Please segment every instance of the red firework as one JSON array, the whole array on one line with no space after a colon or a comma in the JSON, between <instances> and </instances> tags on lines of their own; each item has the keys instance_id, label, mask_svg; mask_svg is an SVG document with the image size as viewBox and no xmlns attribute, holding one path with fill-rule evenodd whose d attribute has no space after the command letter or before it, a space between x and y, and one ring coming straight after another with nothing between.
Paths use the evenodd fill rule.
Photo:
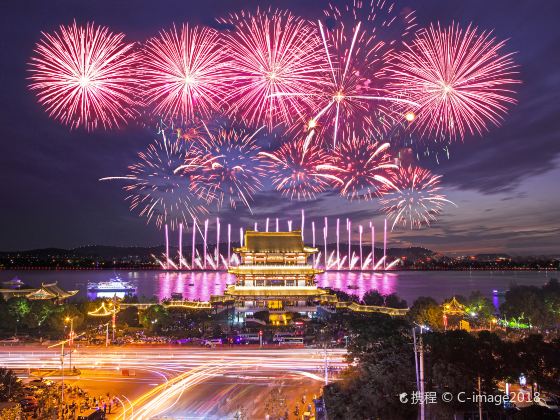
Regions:
<instances>
[{"instance_id":1,"label":"red firework","mask_svg":"<svg viewBox=\"0 0 560 420\"><path fill-rule=\"evenodd\" d=\"M152 113L167 120L187 121L197 117L205 118L222 106L227 80L226 74L227 54L220 41L218 32L210 28L192 27L184 24L179 32L175 26L168 31L161 31L159 35L151 39L146 43L143 54L143 71L142 78L145 84L144 96L147 103L153 106Z\"/></svg>"},{"instance_id":2,"label":"red firework","mask_svg":"<svg viewBox=\"0 0 560 420\"><path fill-rule=\"evenodd\" d=\"M363 199L367 200L380 195L380 189L384 186L394 186L390 180L393 170L398 168L393 162L392 156L388 153L389 143L372 142L370 140L353 136L340 143L333 153L333 165L338 169L337 176L342 182L340 186L340 191L341 195L349 199Z\"/></svg>"},{"instance_id":3,"label":"red firework","mask_svg":"<svg viewBox=\"0 0 560 420\"><path fill-rule=\"evenodd\" d=\"M342 182L335 174L338 169L332 165L332 156L319 146L315 144L305 146L305 139L285 143L277 150L271 153L265 152L260 153L267 159L267 165L271 175L271 179L276 190L281 191L282 195L287 196L291 199L306 200L314 199L319 194Z\"/></svg>"},{"instance_id":4,"label":"red firework","mask_svg":"<svg viewBox=\"0 0 560 420\"><path fill-rule=\"evenodd\" d=\"M380 202L383 206L383 210L393 222L392 229L397 225L408 226L412 229L430 225L442 213L442 209L445 203L456 205L441 194L439 185L441 176L432 174L429 170L418 167L400 167L391 179L394 186L385 185L380 189L381 195Z\"/></svg>"},{"instance_id":5,"label":"red firework","mask_svg":"<svg viewBox=\"0 0 560 420\"><path fill-rule=\"evenodd\" d=\"M253 195L262 188L261 180L263 173L263 166L259 156L260 148L255 141L255 137L258 132L250 133L243 131L237 131L233 129L220 128L213 132L206 130L206 134L194 144L194 150L201 154L208 156L206 168L199 180L202 185L212 193L220 208L225 200L235 209L237 202L241 202L249 208Z\"/></svg>"},{"instance_id":6,"label":"red firework","mask_svg":"<svg viewBox=\"0 0 560 420\"><path fill-rule=\"evenodd\" d=\"M310 92L318 87L323 72L324 64L322 59L320 42L313 27L303 20L286 11L265 12L258 9L256 13L242 12L219 21L232 25L235 29L224 34L231 55L234 89L228 98L232 103L232 112L240 115L248 125L266 125L269 130L280 123L290 124L297 115L302 115L304 111L304 103L310 100L304 95L297 95L302 92Z\"/></svg>"},{"instance_id":7,"label":"red firework","mask_svg":"<svg viewBox=\"0 0 560 420\"><path fill-rule=\"evenodd\" d=\"M358 132L366 135L379 134L392 123L392 112L387 105L398 102L412 103L402 98L394 98L387 94L385 87L386 81L386 64L388 55L392 52L395 43L410 32L414 26L414 14L410 11L400 18L393 4L385 1L371 2L366 6L360 1L354 1L353 6L348 6L342 10L332 4L325 12L326 17L332 21L334 27L330 30L319 21L319 28L328 67L325 79L319 90L305 94L315 100L316 110L305 126L308 130L320 126L329 131L335 148L339 138ZM397 22L404 26L394 31Z\"/></svg>"},{"instance_id":8,"label":"red firework","mask_svg":"<svg viewBox=\"0 0 560 420\"><path fill-rule=\"evenodd\" d=\"M516 73L512 53L502 54L505 41L497 42L490 32L479 32L476 27L469 26L463 31L458 24L443 29L438 24L419 33L411 45L406 45L405 51L396 54L391 72L394 79L392 87L396 93L419 104L417 111L416 129L423 134L463 139L466 133L480 134L487 129L488 123L498 125L506 113L509 104L515 104L511 85L521 82L514 77Z\"/></svg>"},{"instance_id":9,"label":"red firework","mask_svg":"<svg viewBox=\"0 0 560 420\"><path fill-rule=\"evenodd\" d=\"M138 57L131 44L123 41L124 35L110 32L108 28L89 23L84 26L78 26L75 21L71 26L60 26L59 30L50 34L42 32L42 39L37 43L30 61L30 89L36 92L39 103L43 105L50 116L73 128L83 128L91 130L101 126L105 128L117 127L136 115L134 108L137 103L134 99L137 93L137 81L135 68Z\"/></svg>"}]
</instances>

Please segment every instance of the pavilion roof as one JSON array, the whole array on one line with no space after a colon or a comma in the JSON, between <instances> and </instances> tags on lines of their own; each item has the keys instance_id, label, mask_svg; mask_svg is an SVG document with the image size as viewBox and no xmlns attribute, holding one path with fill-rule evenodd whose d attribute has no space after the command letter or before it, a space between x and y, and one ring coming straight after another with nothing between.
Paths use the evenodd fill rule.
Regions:
<instances>
[{"instance_id":1,"label":"pavilion roof","mask_svg":"<svg viewBox=\"0 0 560 420\"><path fill-rule=\"evenodd\" d=\"M266 232L250 231L251 230L245 232L245 237L244 246L235 249L234 252L247 252L270 253L302 252L311 253L317 252L317 249L305 246L302 239L301 232L300 230L285 232Z\"/></svg>"},{"instance_id":2,"label":"pavilion roof","mask_svg":"<svg viewBox=\"0 0 560 420\"><path fill-rule=\"evenodd\" d=\"M463 315L465 312L465 306L458 302L455 297L453 297L450 302L444 304L443 306L443 310L444 314L449 315Z\"/></svg>"}]
</instances>

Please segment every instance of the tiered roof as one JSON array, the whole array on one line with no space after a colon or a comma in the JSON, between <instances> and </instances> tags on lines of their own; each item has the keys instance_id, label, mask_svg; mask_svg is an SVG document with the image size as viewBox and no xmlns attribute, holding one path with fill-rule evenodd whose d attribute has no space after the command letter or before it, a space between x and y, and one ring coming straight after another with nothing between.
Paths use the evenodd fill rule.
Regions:
<instances>
[{"instance_id":1,"label":"tiered roof","mask_svg":"<svg viewBox=\"0 0 560 420\"><path fill-rule=\"evenodd\" d=\"M245 232L245 237L244 246L234 249L234 252L243 253L292 253L296 252L313 253L318 252L318 249L310 247L304 245L300 230L285 232L261 232L249 230Z\"/></svg>"}]
</instances>

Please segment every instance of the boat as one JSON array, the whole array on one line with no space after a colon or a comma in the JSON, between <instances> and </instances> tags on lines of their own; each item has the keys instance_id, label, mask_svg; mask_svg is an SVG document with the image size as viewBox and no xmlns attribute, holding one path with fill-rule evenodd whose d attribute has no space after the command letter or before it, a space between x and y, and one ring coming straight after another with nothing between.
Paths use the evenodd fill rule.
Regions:
<instances>
[{"instance_id":1,"label":"boat","mask_svg":"<svg viewBox=\"0 0 560 420\"><path fill-rule=\"evenodd\" d=\"M2 282L1 285L8 288L17 289L22 288L20 287L24 286L24 282L20 279L18 277L14 277L13 279L5 281Z\"/></svg>"},{"instance_id":2,"label":"boat","mask_svg":"<svg viewBox=\"0 0 560 420\"><path fill-rule=\"evenodd\" d=\"M135 293L136 287L130 282L123 280L118 276L107 281L100 282L96 283L90 282L88 284L88 291L93 293L106 292L118 292Z\"/></svg>"},{"instance_id":3,"label":"boat","mask_svg":"<svg viewBox=\"0 0 560 420\"><path fill-rule=\"evenodd\" d=\"M347 288L348 289L356 290L360 288L359 287L354 285L348 285Z\"/></svg>"}]
</instances>

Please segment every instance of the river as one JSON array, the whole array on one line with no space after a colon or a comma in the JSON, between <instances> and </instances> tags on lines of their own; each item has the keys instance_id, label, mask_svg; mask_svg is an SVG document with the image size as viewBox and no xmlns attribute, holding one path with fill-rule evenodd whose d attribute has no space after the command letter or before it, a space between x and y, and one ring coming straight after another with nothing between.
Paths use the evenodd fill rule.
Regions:
<instances>
[{"instance_id":1,"label":"river","mask_svg":"<svg viewBox=\"0 0 560 420\"><path fill-rule=\"evenodd\" d=\"M317 276L317 286L343 290L352 294L361 295L370 290L375 289L384 294L396 293L410 304L419 296L430 296L439 301L454 295L468 295L476 289L491 298L493 290L506 291L512 284L541 286L551 278L558 278L560 274L556 271L395 271L382 273L360 272L328 272ZM211 295L222 293L227 284L233 284L235 280L233 276L223 272L180 272L146 271L43 271L8 270L0 272L0 281L6 281L17 277L30 286L38 287L42 283L58 282L58 285L67 290L79 290L78 296L94 298L95 294L87 293L87 282L96 282L107 281L118 274L122 280L130 281L137 289L138 296L165 298L170 297L172 293L181 293L184 299L207 301Z\"/></svg>"}]
</instances>

